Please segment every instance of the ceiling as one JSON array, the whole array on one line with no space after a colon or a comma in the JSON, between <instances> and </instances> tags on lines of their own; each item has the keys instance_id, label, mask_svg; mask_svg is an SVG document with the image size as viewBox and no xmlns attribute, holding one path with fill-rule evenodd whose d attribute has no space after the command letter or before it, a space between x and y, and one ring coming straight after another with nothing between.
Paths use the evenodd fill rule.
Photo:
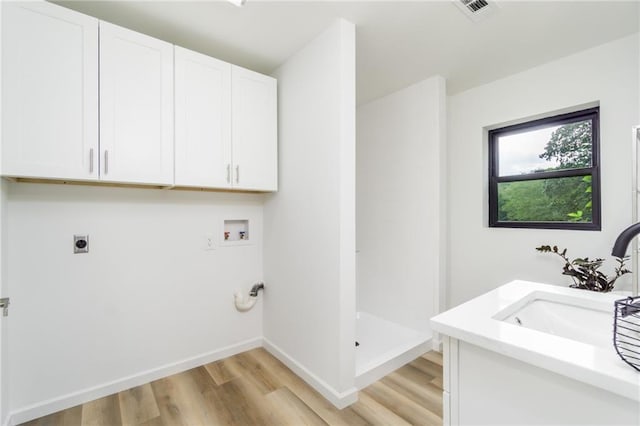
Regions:
<instances>
[{"instance_id":1,"label":"ceiling","mask_svg":"<svg viewBox=\"0 0 640 426\"><path fill-rule=\"evenodd\" d=\"M483 21L474 23L461 12L451 0L431 1L283 1L247 0L244 7L237 7L223 0L194 1L54 1L65 6L116 24L264 73L270 73L340 16L357 25L357 98L359 104L382 96L434 75L446 77L448 93L455 93L639 31L640 3L636 1L499 1L497 11Z\"/></svg>"}]
</instances>

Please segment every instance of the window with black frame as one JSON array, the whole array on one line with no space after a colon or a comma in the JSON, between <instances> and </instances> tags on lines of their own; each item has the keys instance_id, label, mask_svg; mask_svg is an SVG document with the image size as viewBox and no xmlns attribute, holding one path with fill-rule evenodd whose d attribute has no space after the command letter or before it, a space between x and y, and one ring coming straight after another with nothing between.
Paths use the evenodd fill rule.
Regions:
<instances>
[{"instance_id":1,"label":"window with black frame","mask_svg":"<svg viewBox=\"0 0 640 426\"><path fill-rule=\"evenodd\" d=\"M599 107L588 109L527 122L488 131L489 149L489 227L595 230L601 230L599 154Z\"/></svg>"}]
</instances>

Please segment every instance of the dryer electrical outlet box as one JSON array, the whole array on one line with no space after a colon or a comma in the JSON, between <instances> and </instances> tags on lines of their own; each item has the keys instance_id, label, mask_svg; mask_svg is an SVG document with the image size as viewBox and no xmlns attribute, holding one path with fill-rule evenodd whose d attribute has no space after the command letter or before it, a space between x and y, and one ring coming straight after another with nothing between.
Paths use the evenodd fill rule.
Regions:
<instances>
[{"instance_id":1,"label":"dryer electrical outlet box","mask_svg":"<svg viewBox=\"0 0 640 426\"><path fill-rule=\"evenodd\" d=\"M74 248L74 253L88 253L89 249L89 236L87 235L74 235L74 243L73 250Z\"/></svg>"}]
</instances>

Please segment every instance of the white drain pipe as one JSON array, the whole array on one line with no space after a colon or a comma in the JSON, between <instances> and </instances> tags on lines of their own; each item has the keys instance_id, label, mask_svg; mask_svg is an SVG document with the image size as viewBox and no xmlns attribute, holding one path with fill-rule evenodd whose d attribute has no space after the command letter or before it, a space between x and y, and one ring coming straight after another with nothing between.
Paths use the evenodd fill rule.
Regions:
<instances>
[{"instance_id":1,"label":"white drain pipe","mask_svg":"<svg viewBox=\"0 0 640 426\"><path fill-rule=\"evenodd\" d=\"M264 285L261 281L253 286L251 290L247 296L238 291L239 292L234 293L234 301L236 309L241 312L245 312L251 309L255 304L257 300L258 290L264 289Z\"/></svg>"},{"instance_id":2,"label":"white drain pipe","mask_svg":"<svg viewBox=\"0 0 640 426\"><path fill-rule=\"evenodd\" d=\"M255 304L257 300L257 297L245 295L237 291L234 295L235 306L238 311L243 312L250 310Z\"/></svg>"}]
</instances>

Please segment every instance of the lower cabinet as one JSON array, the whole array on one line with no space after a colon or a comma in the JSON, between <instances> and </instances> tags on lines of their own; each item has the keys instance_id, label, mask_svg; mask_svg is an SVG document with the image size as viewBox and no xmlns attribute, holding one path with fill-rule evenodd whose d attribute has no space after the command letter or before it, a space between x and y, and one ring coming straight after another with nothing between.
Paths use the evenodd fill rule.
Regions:
<instances>
[{"instance_id":1,"label":"lower cabinet","mask_svg":"<svg viewBox=\"0 0 640 426\"><path fill-rule=\"evenodd\" d=\"M444 365L443 426L482 425L508 425L512 426L547 425L637 425L640 418L640 407L638 401L539 367L518 359L485 349L465 341L443 335L444 350L443 357ZM568 364L567 371L576 368Z\"/></svg>"}]
</instances>

